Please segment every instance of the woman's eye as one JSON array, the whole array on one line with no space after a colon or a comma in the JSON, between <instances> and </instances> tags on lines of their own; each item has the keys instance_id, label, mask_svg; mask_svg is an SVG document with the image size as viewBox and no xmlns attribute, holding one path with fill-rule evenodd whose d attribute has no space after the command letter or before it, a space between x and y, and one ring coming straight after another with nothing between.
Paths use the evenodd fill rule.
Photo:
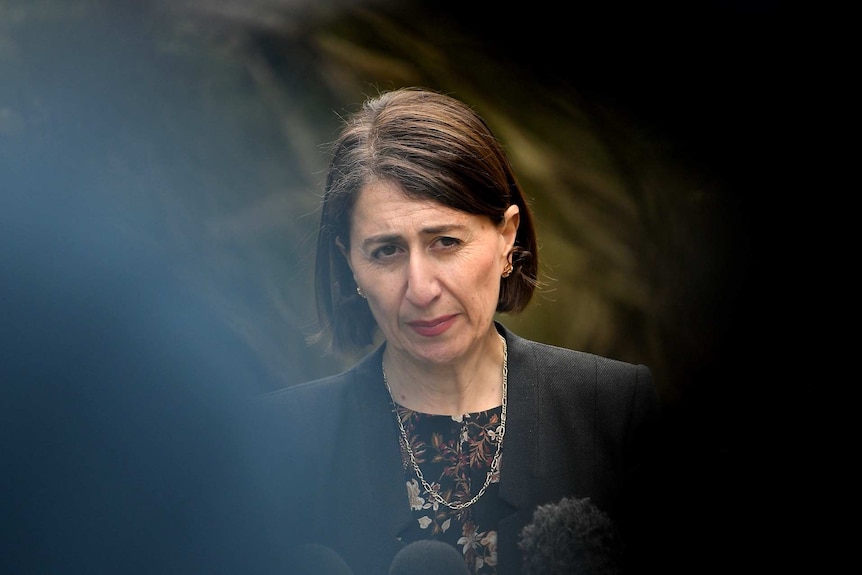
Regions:
<instances>
[{"instance_id":1,"label":"woman's eye","mask_svg":"<svg viewBox=\"0 0 862 575\"><path fill-rule=\"evenodd\" d=\"M441 237L438 241L442 247L447 248L455 247L461 244L461 242L459 239L450 237Z\"/></svg>"},{"instance_id":2,"label":"woman's eye","mask_svg":"<svg viewBox=\"0 0 862 575\"><path fill-rule=\"evenodd\" d=\"M394 245L387 245L377 249L372 252L372 257L375 259L385 259L393 257L399 253L399 248Z\"/></svg>"}]
</instances>

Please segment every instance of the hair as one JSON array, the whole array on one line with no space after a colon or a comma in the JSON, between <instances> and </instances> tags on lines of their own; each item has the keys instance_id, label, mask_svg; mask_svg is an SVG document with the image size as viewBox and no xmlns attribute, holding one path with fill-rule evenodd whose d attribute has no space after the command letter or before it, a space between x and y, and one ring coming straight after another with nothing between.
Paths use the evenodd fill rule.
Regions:
<instances>
[{"instance_id":1,"label":"hair","mask_svg":"<svg viewBox=\"0 0 862 575\"><path fill-rule=\"evenodd\" d=\"M320 330L312 339L316 341L328 338L329 351L350 351L372 344L377 333L377 326L366 300L358 296L352 272L337 243L349 248L353 210L359 193L368 183L385 181L396 185L411 198L432 200L445 206L471 214L487 216L496 224L502 223L506 209L513 204L519 206L520 218L512 256L513 273L502 280L496 312L519 313L528 305L538 284L537 240L531 211L502 146L485 121L468 105L450 96L424 88L408 87L385 92L366 100L358 110L344 119L342 129L330 148L331 158L327 174L317 241L314 280L317 312Z\"/></svg>"}]
</instances>

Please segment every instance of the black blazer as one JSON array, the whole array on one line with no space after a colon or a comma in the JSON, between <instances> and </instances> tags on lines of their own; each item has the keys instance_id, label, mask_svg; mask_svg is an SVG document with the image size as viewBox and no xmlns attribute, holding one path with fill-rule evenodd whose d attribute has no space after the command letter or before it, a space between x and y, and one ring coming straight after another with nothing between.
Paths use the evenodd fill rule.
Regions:
<instances>
[{"instance_id":1,"label":"black blazer","mask_svg":"<svg viewBox=\"0 0 862 575\"><path fill-rule=\"evenodd\" d=\"M498 575L515 575L520 572L522 559L518 544L521 529L529 523L537 506L558 501L565 496L588 497L623 527L629 523L630 495L650 485L641 477L649 457L649 446L659 415L659 404L649 368L531 341L519 337L498 323L497 328L507 341L509 358L507 420L499 489L500 497L511 506L511 514L498 523ZM282 389L264 396L267 412L275 417L271 434L278 499L272 504L288 546L303 540L327 545L341 555L358 575L385 575L393 557L404 545L395 537L413 520L408 503L394 418L382 375L381 360L384 346L380 346L344 373Z\"/></svg>"}]
</instances>

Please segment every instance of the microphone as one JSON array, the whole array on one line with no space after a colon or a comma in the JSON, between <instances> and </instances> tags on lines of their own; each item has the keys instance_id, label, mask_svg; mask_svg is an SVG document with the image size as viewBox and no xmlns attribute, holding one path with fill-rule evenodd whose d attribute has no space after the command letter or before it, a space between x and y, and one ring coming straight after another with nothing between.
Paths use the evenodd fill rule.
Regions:
<instances>
[{"instance_id":1,"label":"microphone","mask_svg":"<svg viewBox=\"0 0 862 575\"><path fill-rule=\"evenodd\" d=\"M408 544L395 555L387 575L469 575L463 555L454 547L442 541L428 539L415 541Z\"/></svg>"},{"instance_id":2,"label":"microphone","mask_svg":"<svg viewBox=\"0 0 862 575\"><path fill-rule=\"evenodd\" d=\"M557 503L542 505L535 510L532 521L522 529L518 544L523 553L522 575L620 575L623 571L622 545L620 536L611 519L588 498L564 498Z\"/></svg>"},{"instance_id":3,"label":"microphone","mask_svg":"<svg viewBox=\"0 0 862 575\"><path fill-rule=\"evenodd\" d=\"M355 575L352 570L338 553L331 548L320 544L307 543L299 545L293 548L289 562L290 568L289 575Z\"/></svg>"}]
</instances>

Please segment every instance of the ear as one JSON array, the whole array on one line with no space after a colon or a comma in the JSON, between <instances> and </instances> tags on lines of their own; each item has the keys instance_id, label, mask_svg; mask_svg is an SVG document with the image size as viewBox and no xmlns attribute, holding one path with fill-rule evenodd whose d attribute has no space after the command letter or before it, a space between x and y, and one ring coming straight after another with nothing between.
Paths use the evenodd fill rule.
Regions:
<instances>
[{"instance_id":1,"label":"ear","mask_svg":"<svg viewBox=\"0 0 862 575\"><path fill-rule=\"evenodd\" d=\"M514 204L508 207L504 213L503 221L500 227L501 234L505 241L505 255L510 254L514 246L516 236L520 220L520 211L518 205Z\"/></svg>"},{"instance_id":2,"label":"ear","mask_svg":"<svg viewBox=\"0 0 862 575\"><path fill-rule=\"evenodd\" d=\"M335 243L338 248L345 259L352 272L352 266L351 261L349 255L349 251L344 245L339 236L335 238Z\"/></svg>"}]
</instances>

